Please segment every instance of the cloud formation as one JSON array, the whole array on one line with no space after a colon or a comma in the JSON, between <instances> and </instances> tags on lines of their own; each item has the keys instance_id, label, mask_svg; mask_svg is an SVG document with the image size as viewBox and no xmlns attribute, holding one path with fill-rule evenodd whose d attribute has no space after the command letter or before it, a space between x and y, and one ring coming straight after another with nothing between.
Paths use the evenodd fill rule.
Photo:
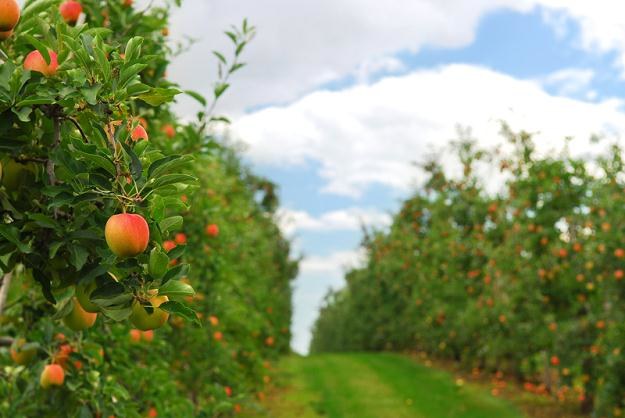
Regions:
<instances>
[{"instance_id":1,"label":"cloud formation","mask_svg":"<svg viewBox=\"0 0 625 418\"><path fill-rule=\"evenodd\" d=\"M352 207L347 209L336 210L324 213L317 217L313 216L307 212L302 210L295 210L283 208L279 210L278 217L282 231L288 236L292 236L295 232L309 231L320 232L343 231L357 231L363 226L370 226L383 227L390 224L391 218L389 214L373 208L366 208Z\"/></svg>"}]
</instances>

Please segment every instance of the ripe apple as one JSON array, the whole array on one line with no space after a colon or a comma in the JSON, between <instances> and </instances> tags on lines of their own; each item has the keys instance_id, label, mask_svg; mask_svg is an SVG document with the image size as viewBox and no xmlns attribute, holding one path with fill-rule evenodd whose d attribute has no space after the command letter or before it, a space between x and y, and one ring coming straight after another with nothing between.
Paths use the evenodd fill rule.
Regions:
<instances>
[{"instance_id":1,"label":"ripe apple","mask_svg":"<svg viewBox=\"0 0 625 418\"><path fill-rule=\"evenodd\" d=\"M174 126L170 124L165 124L167 125L164 125L162 130L165 135L170 139L172 139L175 137L176 133Z\"/></svg>"},{"instance_id":2,"label":"ripe apple","mask_svg":"<svg viewBox=\"0 0 625 418\"><path fill-rule=\"evenodd\" d=\"M186 234L182 233L177 233L174 239L176 243L181 245L186 244L187 240Z\"/></svg>"},{"instance_id":3,"label":"ripe apple","mask_svg":"<svg viewBox=\"0 0 625 418\"><path fill-rule=\"evenodd\" d=\"M100 307L92 302L91 303L90 297L91 293L97 288L97 283L94 279L88 282L90 283L84 283L82 282L77 285L75 291L75 295L83 309L87 312L92 313L96 313L100 312Z\"/></svg>"},{"instance_id":4,"label":"ripe apple","mask_svg":"<svg viewBox=\"0 0 625 418\"><path fill-rule=\"evenodd\" d=\"M26 365L32 362L37 353L37 349L36 345L32 344L28 344L24 338L19 338L13 341L10 351L10 355L14 362L20 365Z\"/></svg>"},{"instance_id":5,"label":"ripe apple","mask_svg":"<svg viewBox=\"0 0 625 418\"><path fill-rule=\"evenodd\" d=\"M81 4L77 1L73 0L68 0L61 4L59 9L61 15L65 21L67 23L71 25L75 25L79 17L82 12L82 8Z\"/></svg>"},{"instance_id":6,"label":"ripe apple","mask_svg":"<svg viewBox=\"0 0 625 418\"><path fill-rule=\"evenodd\" d=\"M140 343L142 335L142 331L141 331L137 329L131 329L129 332L131 342L135 344L136 344Z\"/></svg>"},{"instance_id":7,"label":"ripe apple","mask_svg":"<svg viewBox=\"0 0 625 418\"><path fill-rule=\"evenodd\" d=\"M132 306L132 312L130 319L134 326L138 329L144 331L152 330L162 327L169 318L169 313L157 307L169 300L167 296L157 296L154 291L148 300L142 301L136 298ZM151 306L150 312L145 308Z\"/></svg>"},{"instance_id":8,"label":"ripe apple","mask_svg":"<svg viewBox=\"0 0 625 418\"><path fill-rule=\"evenodd\" d=\"M71 329L75 331L83 330L89 328L93 326L97 318L97 313L90 313L83 309L79 302L77 298L73 298L73 306L71 312L66 316L63 319L64 324Z\"/></svg>"},{"instance_id":9,"label":"ripe apple","mask_svg":"<svg viewBox=\"0 0 625 418\"><path fill-rule=\"evenodd\" d=\"M67 344L62 344L59 348L58 352L54 354L53 359L54 363L59 365L65 369L67 365L67 361L68 361L71 354L74 351L71 345Z\"/></svg>"},{"instance_id":10,"label":"ripe apple","mask_svg":"<svg viewBox=\"0 0 625 418\"><path fill-rule=\"evenodd\" d=\"M0 41L3 41L7 39L12 36L13 32L13 30L8 30L10 31L0 31Z\"/></svg>"},{"instance_id":11,"label":"ripe apple","mask_svg":"<svg viewBox=\"0 0 625 418\"><path fill-rule=\"evenodd\" d=\"M219 229L218 225L214 224L209 224L208 226L207 224L205 231L208 236L213 237L217 237L219 234Z\"/></svg>"},{"instance_id":12,"label":"ripe apple","mask_svg":"<svg viewBox=\"0 0 625 418\"><path fill-rule=\"evenodd\" d=\"M53 386L59 386L63 385L64 381L65 374L63 369L60 365L56 364L50 364L45 366L41 374L40 380L40 384L42 388L47 389Z\"/></svg>"},{"instance_id":13,"label":"ripe apple","mask_svg":"<svg viewBox=\"0 0 625 418\"><path fill-rule=\"evenodd\" d=\"M49 49L50 63L48 64L42 54L38 50L34 50L28 54L24 61L24 69L29 70L35 72L39 72L47 77L55 74L59 65L58 60L57 54L53 51Z\"/></svg>"},{"instance_id":14,"label":"ripe apple","mask_svg":"<svg viewBox=\"0 0 625 418\"><path fill-rule=\"evenodd\" d=\"M124 213L111 216L107 222L105 228L105 235L106 241L111 251L119 257L134 257L144 252L147 247L149 240L149 228L147 223L141 215Z\"/></svg>"},{"instance_id":15,"label":"ripe apple","mask_svg":"<svg viewBox=\"0 0 625 418\"><path fill-rule=\"evenodd\" d=\"M162 246L165 251L168 252L175 248L176 247L176 243L174 241L170 240L165 240L167 241L164 241Z\"/></svg>"},{"instance_id":16,"label":"ripe apple","mask_svg":"<svg viewBox=\"0 0 625 418\"><path fill-rule=\"evenodd\" d=\"M135 127L131 134L131 139L134 141L144 140L148 140L149 138L146 129L141 125L137 125L139 126Z\"/></svg>"},{"instance_id":17,"label":"ripe apple","mask_svg":"<svg viewBox=\"0 0 625 418\"><path fill-rule=\"evenodd\" d=\"M148 342L148 343L153 341L154 335L154 331L152 330L146 330L148 331L143 331L141 335L143 341Z\"/></svg>"},{"instance_id":18,"label":"ripe apple","mask_svg":"<svg viewBox=\"0 0 625 418\"><path fill-rule=\"evenodd\" d=\"M19 20L20 16L20 9L19 5L16 0L0 0L0 31L9 31L13 29L17 24Z\"/></svg>"}]
</instances>

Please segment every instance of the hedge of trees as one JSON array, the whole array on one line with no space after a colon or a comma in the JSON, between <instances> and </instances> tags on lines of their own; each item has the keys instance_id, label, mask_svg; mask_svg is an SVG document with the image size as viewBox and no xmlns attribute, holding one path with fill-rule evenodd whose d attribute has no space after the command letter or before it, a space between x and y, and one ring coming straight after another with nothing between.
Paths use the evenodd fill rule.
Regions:
<instances>
[{"instance_id":1,"label":"hedge of trees","mask_svg":"<svg viewBox=\"0 0 625 418\"><path fill-rule=\"evenodd\" d=\"M403 203L388 231L368 231L362 244L368 256L365 265L346 273L347 288L329 294L315 325L311 351L376 350L420 350L433 356L454 360L470 370L492 372L522 381L528 391L578 401L583 412L599 417L622 416L625 398L625 209L625 168L620 147L615 145L601 157L573 158L564 146L561 153L539 154L530 134L514 133L503 127L508 146L493 152L480 149L472 140L459 141L454 147L464 172L460 178L449 177L437 161L426 163L427 182ZM486 192L483 177L475 174L487 165L501 171L502 192L495 194Z\"/></svg>"},{"instance_id":2,"label":"hedge of trees","mask_svg":"<svg viewBox=\"0 0 625 418\"><path fill-rule=\"evenodd\" d=\"M289 242L281 235L274 218L278 203L274 184L249 172L231 146L212 134L216 123L227 123L227 119L214 114L215 104L228 88L230 75L244 67L240 59L255 30L246 22L224 34L232 41L232 52L214 52L218 63L215 86L208 98L194 91L183 91L166 77L168 64L184 46L168 43L168 19L171 8L180 6L179 0L139 9L131 0L27 0L21 9L14 0L0 0L0 228L0 416L15 417L228 417L260 397L271 378L271 361L288 350L291 309L291 281L297 273L297 261L291 257ZM180 93L193 97L202 109L191 122L180 121L169 106Z\"/></svg>"}]
</instances>

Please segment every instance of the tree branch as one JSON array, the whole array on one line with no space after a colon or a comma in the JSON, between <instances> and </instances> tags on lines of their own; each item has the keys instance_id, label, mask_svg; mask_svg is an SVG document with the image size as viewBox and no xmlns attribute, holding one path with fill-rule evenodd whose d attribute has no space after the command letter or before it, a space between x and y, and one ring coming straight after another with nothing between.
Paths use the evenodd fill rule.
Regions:
<instances>
[{"instance_id":1,"label":"tree branch","mask_svg":"<svg viewBox=\"0 0 625 418\"><path fill-rule=\"evenodd\" d=\"M6 302L10 285L12 278L12 272L9 272L4 275L2 279L2 283L0 287L0 315L2 314L5 307Z\"/></svg>"},{"instance_id":2,"label":"tree branch","mask_svg":"<svg viewBox=\"0 0 625 418\"><path fill-rule=\"evenodd\" d=\"M88 140L85 133L84 132L77 120L70 116L69 115L66 119L73 123L74 125L80 133L83 140L86 144L88 141Z\"/></svg>"}]
</instances>

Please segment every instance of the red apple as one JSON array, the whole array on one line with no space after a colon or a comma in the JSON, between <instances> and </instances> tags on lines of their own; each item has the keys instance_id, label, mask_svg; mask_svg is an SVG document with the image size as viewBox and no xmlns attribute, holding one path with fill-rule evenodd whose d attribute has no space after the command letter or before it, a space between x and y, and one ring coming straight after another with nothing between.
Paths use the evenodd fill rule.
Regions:
<instances>
[{"instance_id":1,"label":"red apple","mask_svg":"<svg viewBox=\"0 0 625 418\"><path fill-rule=\"evenodd\" d=\"M39 72L45 76L51 76L55 74L59 65L57 55L54 51L49 50L50 63L48 64L41 53L37 50L35 50L28 54L24 62L24 69L29 70L35 72Z\"/></svg>"},{"instance_id":2,"label":"red apple","mask_svg":"<svg viewBox=\"0 0 625 418\"><path fill-rule=\"evenodd\" d=\"M132 131L131 136L132 141L147 140L149 139L146 129L141 125L139 125Z\"/></svg>"},{"instance_id":3,"label":"red apple","mask_svg":"<svg viewBox=\"0 0 625 418\"><path fill-rule=\"evenodd\" d=\"M208 226L207 224L205 231L208 236L213 237L217 237L219 234L219 229L218 225L214 224L209 224Z\"/></svg>"},{"instance_id":4,"label":"red apple","mask_svg":"<svg viewBox=\"0 0 625 418\"><path fill-rule=\"evenodd\" d=\"M186 244L187 240L186 234L182 233L177 233L174 239L176 243L181 245Z\"/></svg>"},{"instance_id":5,"label":"red apple","mask_svg":"<svg viewBox=\"0 0 625 418\"><path fill-rule=\"evenodd\" d=\"M113 253L120 257L133 257L138 255L145 251L149 242L149 228L147 223L141 215L135 214L125 214L112 215L107 222L105 228L105 236L107 244Z\"/></svg>"},{"instance_id":6,"label":"red apple","mask_svg":"<svg viewBox=\"0 0 625 418\"><path fill-rule=\"evenodd\" d=\"M163 132L169 139L173 139L175 137L176 133L174 126L170 124L167 124L163 126Z\"/></svg>"},{"instance_id":7,"label":"red apple","mask_svg":"<svg viewBox=\"0 0 625 418\"><path fill-rule=\"evenodd\" d=\"M0 31L9 31L13 29L17 24L19 20L20 16L20 9L19 5L16 0L0 0Z\"/></svg>"},{"instance_id":8,"label":"red apple","mask_svg":"<svg viewBox=\"0 0 625 418\"><path fill-rule=\"evenodd\" d=\"M61 4L59 9L61 15L65 21L67 23L71 25L75 25L79 17L82 12L82 8L81 4L77 1L73 0L68 0Z\"/></svg>"},{"instance_id":9,"label":"red apple","mask_svg":"<svg viewBox=\"0 0 625 418\"><path fill-rule=\"evenodd\" d=\"M40 384L42 388L47 389L53 386L59 386L63 385L64 381L65 374L63 368L57 364L51 364L45 366L41 374L40 380Z\"/></svg>"},{"instance_id":10,"label":"red apple","mask_svg":"<svg viewBox=\"0 0 625 418\"><path fill-rule=\"evenodd\" d=\"M165 240L167 241L164 241L162 246L165 251L168 252L175 248L176 247L176 243L174 241L170 240Z\"/></svg>"}]
</instances>

